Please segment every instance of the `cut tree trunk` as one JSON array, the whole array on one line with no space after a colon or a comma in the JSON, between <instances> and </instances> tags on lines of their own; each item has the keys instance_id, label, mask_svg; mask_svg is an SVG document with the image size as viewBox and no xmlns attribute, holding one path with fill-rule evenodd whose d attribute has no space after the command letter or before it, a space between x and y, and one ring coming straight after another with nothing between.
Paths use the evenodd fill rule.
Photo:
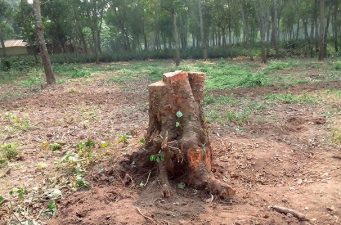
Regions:
<instances>
[{"instance_id":1,"label":"cut tree trunk","mask_svg":"<svg viewBox=\"0 0 341 225\"><path fill-rule=\"evenodd\" d=\"M148 159L158 159L159 173L159 177L162 187L162 192L164 197L169 197L172 193L168 178L179 179L187 184L200 188L204 188L212 193L224 198L232 196L236 193L231 187L215 178L211 171L212 165L212 148L210 142L206 125L203 114L203 97L205 74L188 72L177 71L170 73L163 74L163 80L149 85L149 125L146 140L146 148L149 156L155 156Z\"/></svg>"}]
</instances>

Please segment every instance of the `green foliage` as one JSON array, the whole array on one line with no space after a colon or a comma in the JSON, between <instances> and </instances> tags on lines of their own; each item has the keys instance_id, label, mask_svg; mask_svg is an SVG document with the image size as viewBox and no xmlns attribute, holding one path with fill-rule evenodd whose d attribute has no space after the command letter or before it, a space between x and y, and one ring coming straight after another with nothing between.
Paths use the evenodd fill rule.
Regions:
<instances>
[{"instance_id":1,"label":"green foliage","mask_svg":"<svg viewBox=\"0 0 341 225\"><path fill-rule=\"evenodd\" d=\"M203 63L199 63L193 66L183 66L180 68L184 70L201 71L207 74L208 78L206 82L206 87L208 90L215 89L222 89L229 88L244 87L263 86L268 84L268 78L261 72L252 73L249 67L244 67L237 65L232 65L224 60L214 64L213 63L207 64Z\"/></svg>"},{"instance_id":2,"label":"green foliage","mask_svg":"<svg viewBox=\"0 0 341 225\"><path fill-rule=\"evenodd\" d=\"M139 142L141 145L145 145L146 140L144 139L146 138L141 138L139 141Z\"/></svg>"},{"instance_id":3,"label":"green foliage","mask_svg":"<svg viewBox=\"0 0 341 225\"><path fill-rule=\"evenodd\" d=\"M81 174L78 174L76 177L76 182L75 184L78 189L84 189L89 187L88 183L87 182Z\"/></svg>"},{"instance_id":4,"label":"green foliage","mask_svg":"<svg viewBox=\"0 0 341 225\"><path fill-rule=\"evenodd\" d=\"M105 141L101 141L100 146L102 148L107 148L109 145L109 143Z\"/></svg>"},{"instance_id":5,"label":"green foliage","mask_svg":"<svg viewBox=\"0 0 341 225\"><path fill-rule=\"evenodd\" d=\"M220 105L231 105L231 106L235 105L240 102L238 99L231 96L222 96L206 95L204 101L206 106L207 105L211 105L215 104Z\"/></svg>"},{"instance_id":6,"label":"green foliage","mask_svg":"<svg viewBox=\"0 0 341 225\"><path fill-rule=\"evenodd\" d=\"M7 143L0 145L0 166L6 165L7 161L12 161L17 159L19 155L20 151L18 149L17 145L13 143Z\"/></svg>"},{"instance_id":7,"label":"green foliage","mask_svg":"<svg viewBox=\"0 0 341 225\"><path fill-rule=\"evenodd\" d=\"M214 109L210 109L209 106L206 114L206 118L211 122L216 122L224 124L226 122L240 126L241 126L250 122L256 112L266 109L266 105L262 102L252 101L245 100L240 100L236 101L236 104L232 106L237 108L238 109L230 110L226 111L225 109L223 110L219 108L225 106L226 104L219 105L215 105Z\"/></svg>"},{"instance_id":8,"label":"green foliage","mask_svg":"<svg viewBox=\"0 0 341 225\"><path fill-rule=\"evenodd\" d=\"M128 142L131 137L130 135L126 134L122 134L119 138L118 143L128 144Z\"/></svg>"},{"instance_id":9,"label":"green foliage","mask_svg":"<svg viewBox=\"0 0 341 225\"><path fill-rule=\"evenodd\" d=\"M33 68L27 74L27 78L21 81L20 83L23 87L31 89L38 87L42 84L44 83L41 70L40 70Z\"/></svg>"},{"instance_id":10,"label":"green foliage","mask_svg":"<svg viewBox=\"0 0 341 225\"><path fill-rule=\"evenodd\" d=\"M338 62L335 62L332 64L334 69L337 70L341 70L341 61L336 61Z\"/></svg>"},{"instance_id":11,"label":"green foliage","mask_svg":"<svg viewBox=\"0 0 341 225\"><path fill-rule=\"evenodd\" d=\"M4 203L6 199L2 196L0 194L0 206Z\"/></svg>"},{"instance_id":12,"label":"green foliage","mask_svg":"<svg viewBox=\"0 0 341 225\"><path fill-rule=\"evenodd\" d=\"M332 143L337 144L335 145L340 145L341 147L341 129L337 128L338 129L333 129L332 132Z\"/></svg>"},{"instance_id":13,"label":"green foliage","mask_svg":"<svg viewBox=\"0 0 341 225\"><path fill-rule=\"evenodd\" d=\"M53 69L54 69L54 72L59 75L62 76L73 78L77 78L88 77L91 75L90 69L89 69L85 67L79 68L79 65L71 64L56 64Z\"/></svg>"},{"instance_id":14,"label":"green foliage","mask_svg":"<svg viewBox=\"0 0 341 225\"><path fill-rule=\"evenodd\" d=\"M297 64L292 61L284 61L274 60L269 63L264 71L265 73L269 73L275 70L280 70L289 69L295 66Z\"/></svg>"},{"instance_id":15,"label":"green foliage","mask_svg":"<svg viewBox=\"0 0 341 225\"><path fill-rule=\"evenodd\" d=\"M6 112L8 113L5 113L4 117L10 124L12 128L23 131L28 131L31 127L30 121L27 119L22 118L15 114L10 112Z\"/></svg>"},{"instance_id":16,"label":"green foliage","mask_svg":"<svg viewBox=\"0 0 341 225\"><path fill-rule=\"evenodd\" d=\"M61 144L57 143L52 143L50 145L49 143L49 148L52 152L53 151L61 150L62 147Z\"/></svg>"},{"instance_id":17,"label":"green foliage","mask_svg":"<svg viewBox=\"0 0 341 225\"><path fill-rule=\"evenodd\" d=\"M55 200L51 200L49 202L48 201L47 212L53 214L51 215L55 215L57 211L57 205Z\"/></svg>"},{"instance_id":18,"label":"green foliage","mask_svg":"<svg viewBox=\"0 0 341 225\"><path fill-rule=\"evenodd\" d=\"M23 200L25 195L29 194L28 193L27 189L22 187L14 187L9 193L11 196L16 197L21 200Z\"/></svg>"},{"instance_id":19,"label":"green foliage","mask_svg":"<svg viewBox=\"0 0 341 225\"><path fill-rule=\"evenodd\" d=\"M251 111L249 110L243 110L239 112L236 112L230 111L225 114L226 120L231 123L237 124L238 125L242 125L249 121L249 118L251 114Z\"/></svg>"},{"instance_id":20,"label":"green foliage","mask_svg":"<svg viewBox=\"0 0 341 225\"><path fill-rule=\"evenodd\" d=\"M176 114L177 118L182 118L183 117L183 113L180 111L179 110Z\"/></svg>"},{"instance_id":21,"label":"green foliage","mask_svg":"<svg viewBox=\"0 0 341 225\"><path fill-rule=\"evenodd\" d=\"M149 158L150 161L153 162L159 163L163 161L164 161L164 156L162 152L160 152L157 154L151 155Z\"/></svg>"},{"instance_id":22,"label":"green foliage","mask_svg":"<svg viewBox=\"0 0 341 225\"><path fill-rule=\"evenodd\" d=\"M290 93L286 94L271 94L267 96L266 95L266 100L272 101L276 101L281 102L287 104L313 104L317 103L317 99L314 97L310 95L306 94L299 95L295 95Z\"/></svg>"}]
</instances>

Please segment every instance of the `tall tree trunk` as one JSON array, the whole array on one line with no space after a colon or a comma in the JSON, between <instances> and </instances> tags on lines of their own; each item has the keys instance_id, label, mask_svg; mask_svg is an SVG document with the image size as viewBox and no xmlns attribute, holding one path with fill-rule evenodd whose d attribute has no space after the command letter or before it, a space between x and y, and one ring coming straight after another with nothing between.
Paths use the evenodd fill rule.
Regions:
<instances>
[{"instance_id":1,"label":"tall tree trunk","mask_svg":"<svg viewBox=\"0 0 341 225\"><path fill-rule=\"evenodd\" d=\"M93 48L94 46L95 60L96 64L99 64L100 63L99 56L98 41L97 37L98 37L96 33L96 29L94 26L92 29L92 30Z\"/></svg>"},{"instance_id":2,"label":"tall tree trunk","mask_svg":"<svg viewBox=\"0 0 341 225\"><path fill-rule=\"evenodd\" d=\"M277 0L272 0L272 12L271 19L272 25L271 40L271 44L272 46L275 50L276 51L276 55L278 55L277 37L277 5Z\"/></svg>"},{"instance_id":3,"label":"tall tree trunk","mask_svg":"<svg viewBox=\"0 0 341 225\"><path fill-rule=\"evenodd\" d=\"M3 33L0 27L0 42L2 49L2 53L3 57L6 57L7 54L5 45L3 35Z\"/></svg>"},{"instance_id":4,"label":"tall tree trunk","mask_svg":"<svg viewBox=\"0 0 341 225\"><path fill-rule=\"evenodd\" d=\"M319 33L320 37L319 42L319 58L318 56L319 61L320 61L324 60L325 56L325 21L325 0L320 0L320 16L319 20L320 24L320 29Z\"/></svg>"},{"instance_id":5,"label":"tall tree trunk","mask_svg":"<svg viewBox=\"0 0 341 225\"><path fill-rule=\"evenodd\" d=\"M308 30L307 19L305 19L303 20L304 32L304 41L309 44L305 44L305 57L309 56L308 55L308 50L309 50L311 46L310 45L310 39L308 34Z\"/></svg>"},{"instance_id":6,"label":"tall tree trunk","mask_svg":"<svg viewBox=\"0 0 341 225\"><path fill-rule=\"evenodd\" d=\"M177 14L175 10L174 10L172 14L173 18L173 29L175 30L173 30L175 46L175 62L176 66L179 66L180 64L180 54L179 37L177 21Z\"/></svg>"},{"instance_id":7,"label":"tall tree trunk","mask_svg":"<svg viewBox=\"0 0 341 225\"><path fill-rule=\"evenodd\" d=\"M204 32L203 14L202 11L202 0L197 0L198 2L199 18L200 30L201 46L203 53L203 58L206 60L208 57L207 48L207 44Z\"/></svg>"},{"instance_id":8,"label":"tall tree trunk","mask_svg":"<svg viewBox=\"0 0 341 225\"><path fill-rule=\"evenodd\" d=\"M300 19L298 19L297 23L296 36L296 40L300 39L299 38L300 24Z\"/></svg>"},{"instance_id":9,"label":"tall tree trunk","mask_svg":"<svg viewBox=\"0 0 341 225\"><path fill-rule=\"evenodd\" d=\"M310 56L311 58L314 57L314 53L312 43L316 42L314 38L315 30L315 19L312 19L311 24L311 28L310 35L309 40L310 38Z\"/></svg>"},{"instance_id":10,"label":"tall tree trunk","mask_svg":"<svg viewBox=\"0 0 341 225\"><path fill-rule=\"evenodd\" d=\"M42 21L41 17L40 0L33 0L33 7L36 23L36 30L38 42L39 43L40 53L46 77L46 80L48 85L56 83L56 81L55 76L53 72L52 67L45 40L44 35L44 30Z\"/></svg>"},{"instance_id":11,"label":"tall tree trunk","mask_svg":"<svg viewBox=\"0 0 341 225\"><path fill-rule=\"evenodd\" d=\"M334 47L336 52L338 52L339 51L338 46L338 26L337 22L338 6L338 1L340 0L334 0L334 10L333 14L334 20L333 28L334 32L333 31L334 41Z\"/></svg>"},{"instance_id":12,"label":"tall tree trunk","mask_svg":"<svg viewBox=\"0 0 341 225\"><path fill-rule=\"evenodd\" d=\"M328 10L326 21L324 32L324 45L323 47L324 57L327 57L327 52L328 36L328 32L330 23L331 13L332 6L331 4Z\"/></svg>"}]
</instances>

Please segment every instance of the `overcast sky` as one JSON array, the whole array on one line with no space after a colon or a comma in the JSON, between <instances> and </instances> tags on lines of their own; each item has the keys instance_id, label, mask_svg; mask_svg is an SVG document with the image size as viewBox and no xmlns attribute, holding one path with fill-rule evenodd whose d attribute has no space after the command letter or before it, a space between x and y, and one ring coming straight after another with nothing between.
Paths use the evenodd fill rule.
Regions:
<instances>
[{"instance_id":1,"label":"overcast sky","mask_svg":"<svg viewBox=\"0 0 341 225\"><path fill-rule=\"evenodd\" d=\"M28 3L32 4L33 2L33 0L27 0L28 2Z\"/></svg>"}]
</instances>

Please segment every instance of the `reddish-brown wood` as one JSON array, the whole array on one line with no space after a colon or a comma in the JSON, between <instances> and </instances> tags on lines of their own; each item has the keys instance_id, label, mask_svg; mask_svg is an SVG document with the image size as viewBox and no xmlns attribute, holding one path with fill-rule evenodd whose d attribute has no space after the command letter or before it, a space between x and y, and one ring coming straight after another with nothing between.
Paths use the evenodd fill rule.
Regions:
<instances>
[{"instance_id":1,"label":"reddish-brown wood","mask_svg":"<svg viewBox=\"0 0 341 225\"><path fill-rule=\"evenodd\" d=\"M205 74L198 72L189 72L178 71L170 73L163 74L163 80L149 85L149 101L150 105L149 114L149 125L146 140L146 148L150 155L156 154L162 156L163 160L158 163L159 167L159 177L163 187L163 195L168 198L171 194L171 189L168 181L169 177L173 178L177 178L181 177L187 184L202 188L207 188L211 193L216 194L222 197L228 197L234 195L235 191L226 184L216 179L211 171L212 167L212 148L210 143L202 108L204 89Z\"/></svg>"}]
</instances>

